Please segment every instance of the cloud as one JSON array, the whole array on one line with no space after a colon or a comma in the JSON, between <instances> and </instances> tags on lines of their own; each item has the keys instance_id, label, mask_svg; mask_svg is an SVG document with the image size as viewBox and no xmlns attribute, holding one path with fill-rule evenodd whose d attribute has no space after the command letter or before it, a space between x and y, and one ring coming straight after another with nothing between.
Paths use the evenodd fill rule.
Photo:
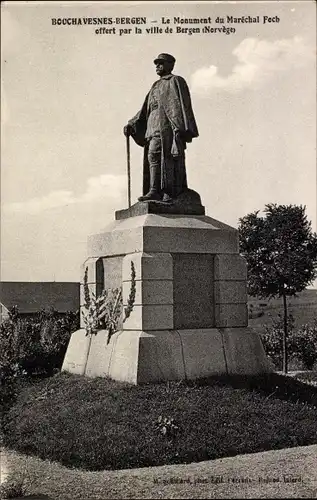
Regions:
<instances>
[{"instance_id":1,"label":"cloud","mask_svg":"<svg viewBox=\"0 0 317 500\"><path fill-rule=\"evenodd\" d=\"M219 76L217 66L203 67L197 70L191 77L191 86L192 92L199 94L206 94L213 90L217 89L229 92L238 92L248 88L257 87L272 79L276 73L302 67L306 65L309 61L314 61L314 49L306 44L302 38L295 36L294 38L277 40L273 42L251 38L244 39L232 52L237 59L237 63L233 66L231 74L225 77Z\"/></svg>"},{"instance_id":2,"label":"cloud","mask_svg":"<svg viewBox=\"0 0 317 500\"><path fill-rule=\"evenodd\" d=\"M97 177L92 177L87 179L86 191L82 194L76 197L72 191L62 190L53 191L42 197L37 197L24 202L16 202L5 204L3 207L6 212L15 213L19 213L38 214L44 211L60 207L78 204L92 203L103 200L111 200L111 202L123 196L126 188L126 179L124 175L113 175L105 174Z\"/></svg>"},{"instance_id":3,"label":"cloud","mask_svg":"<svg viewBox=\"0 0 317 500\"><path fill-rule=\"evenodd\" d=\"M84 203L93 201L107 197L117 198L119 194L121 195L126 188L126 182L127 184L126 176L122 175L117 176L109 174L105 174L97 177L92 177L87 180L87 189L85 193L79 198L77 202Z\"/></svg>"}]
</instances>

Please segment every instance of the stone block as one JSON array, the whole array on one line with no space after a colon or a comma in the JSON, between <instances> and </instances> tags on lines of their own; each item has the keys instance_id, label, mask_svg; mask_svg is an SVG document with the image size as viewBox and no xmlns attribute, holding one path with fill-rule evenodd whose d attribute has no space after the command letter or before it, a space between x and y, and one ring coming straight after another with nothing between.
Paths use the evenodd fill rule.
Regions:
<instances>
[{"instance_id":1,"label":"stone block","mask_svg":"<svg viewBox=\"0 0 317 500\"><path fill-rule=\"evenodd\" d=\"M109 361L108 376L115 380L127 382L133 384L137 384L138 369L139 361L139 337L142 332L130 331L121 331L113 335L112 340L109 345Z\"/></svg>"},{"instance_id":2,"label":"stone block","mask_svg":"<svg viewBox=\"0 0 317 500\"><path fill-rule=\"evenodd\" d=\"M194 379L215 375L226 374L226 362L222 343L222 339L220 331L216 329L195 329L191 330L178 330L182 343L182 349L184 360L186 379Z\"/></svg>"},{"instance_id":3,"label":"stone block","mask_svg":"<svg viewBox=\"0 0 317 500\"><path fill-rule=\"evenodd\" d=\"M135 252L143 252L143 227L128 228L120 230L120 226L119 228L110 232L105 232L93 235L88 237L88 254L92 256L102 256L104 257L116 255L124 255Z\"/></svg>"},{"instance_id":4,"label":"stone block","mask_svg":"<svg viewBox=\"0 0 317 500\"><path fill-rule=\"evenodd\" d=\"M99 376L104 377L108 376L111 358L113 347L113 342L108 344L107 343L108 334L108 330L100 330L96 335L91 336L91 344L88 358L87 362L85 375L91 377L95 377Z\"/></svg>"},{"instance_id":5,"label":"stone block","mask_svg":"<svg viewBox=\"0 0 317 500\"><path fill-rule=\"evenodd\" d=\"M154 305L165 304L169 305L173 304L173 282L170 280L144 280L140 281L136 281L136 288L135 305ZM123 304L127 306L127 303L131 288L131 282L123 282Z\"/></svg>"},{"instance_id":6,"label":"stone block","mask_svg":"<svg viewBox=\"0 0 317 500\"><path fill-rule=\"evenodd\" d=\"M232 327L244 327L248 326L248 317L247 304L215 304L215 325L217 328Z\"/></svg>"},{"instance_id":7,"label":"stone block","mask_svg":"<svg viewBox=\"0 0 317 500\"><path fill-rule=\"evenodd\" d=\"M132 310L131 314L124 323L123 326L124 330L162 330L173 329L173 305L135 305Z\"/></svg>"},{"instance_id":8,"label":"stone block","mask_svg":"<svg viewBox=\"0 0 317 500\"><path fill-rule=\"evenodd\" d=\"M253 375L271 372L272 368L267 359L265 353L261 340L257 332L256 332L250 328L233 328L229 329L225 328L222 332L225 352L227 364L228 374L233 375Z\"/></svg>"},{"instance_id":9,"label":"stone block","mask_svg":"<svg viewBox=\"0 0 317 500\"><path fill-rule=\"evenodd\" d=\"M235 304L240 303L247 304L247 286L246 281L215 281L215 304Z\"/></svg>"},{"instance_id":10,"label":"stone block","mask_svg":"<svg viewBox=\"0 0 317 500\"><path fill-rule=\"evenodd\" d=\"M133 261L136 275L136 280L171 280L173 277L173 265L172 256L168 253L155 253L151 254L147 253L135 253L133 254L129 254L124 257L122 264L122 281L131 281L131 261Z\"/></svg>"},{"instance_id":11,"label":"stone block","mask_svg":"<svg viewBox=\"0 0 317 500\"><path fill-rule=\"evenodd\" d=\"M207 216L173 215L146 214L119 220L107 226L103 232L88 237L88 253L91 257L121 255L125 255L130 253L143 252L151 253L162 252L187 253L236 254L239 249L237 230Z\"/></svg>"},{"instance_id":12,"label":"stone block","mask_svg":"<svg viewBox=\"0 0 317 500\"><path fill-rule=\"evenodd\" d=\"M88 358L91 342L91 338L88 336L86 336L86 332L84 329L80 329L72 333L63 363L62 367L62 371L65 371L81 375L85 374L86 364Z\"/></svg>"},{"instance_id":13,"label":"stone block","mask_svg":"<svg viewBox=\"0 0 317 500\"><path fill-rule=\"evenodd\" d=\"M214 268L215 275L215 280L234 280L232 281L247 280L247 267L245 259L239 255L223 255L215 255Z\"/></svg>"},{"instance_id":14,"label":"stone block","mask_svg":"<svg viewBox=\"0 0 317 500\"><path fill-rule=\"evenodd\" d=\"M180 253L198 253L211 254L224 253L233 254L238 252L238 239L237 232L220 229L212 230L205 230L200 228L154 227L144 227L144 235L143 248L145 252L153 252L157 251L161 252Z\"/></svg>"},{"instance_id":15,"label":"stone block","mask_svg":"<svg viewBox=\"0 0 317 500\"><path fill-rule=\"evenodd\" d=\"M180 338L176 331L155 331L151 332L142 332L140 336L139 354L137 383L139 384L172 380L184 380L185 376L184 365L182 353L182 348Z\"/></svg>"}]
</instances>

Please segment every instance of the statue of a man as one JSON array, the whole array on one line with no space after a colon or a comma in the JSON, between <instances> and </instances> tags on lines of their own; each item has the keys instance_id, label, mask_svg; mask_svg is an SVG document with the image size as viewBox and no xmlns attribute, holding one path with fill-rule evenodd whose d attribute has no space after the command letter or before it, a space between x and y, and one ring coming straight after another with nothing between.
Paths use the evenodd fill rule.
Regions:
<instances>
[{"instance_id":1,"label":"statue of a man","mask_svg":"<svg viewBox=\"0 0 317 500\"><path fill-rule=\"evenodd\" d=\"M162 53L154 61L156 72L160 78L152 86L141 109L128 123L123 129L126 136L131 135L138 145L144 147L143 196L139 197L139 201L161 200L166 203L170 202L187 189L187 182L185 166L185 155L186 143L191 142L193 138L198 137L198 130L192 108L190 94L186 81L182 77L171 74L176 60L171 54Z\"/></svg>"}]
</instances>

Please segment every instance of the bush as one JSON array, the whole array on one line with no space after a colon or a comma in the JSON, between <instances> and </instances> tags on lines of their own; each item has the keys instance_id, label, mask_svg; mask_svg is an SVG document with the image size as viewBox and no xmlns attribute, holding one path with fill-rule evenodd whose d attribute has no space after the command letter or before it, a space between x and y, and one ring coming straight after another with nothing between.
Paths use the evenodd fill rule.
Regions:
<instances>
[{"instance_id":1,"label":"bush","mask_svg":"<svg viewBox=\"0 0 317 500\"><path fill-rule=\"evenodd\" d=\"M316 425L317 417L317 389L294 379L273 374L261 377L211 378L194 382L178 382L132 386L102 378L89 378L61 373L51 378L43 380L33 387L22 391L15 405L6 416L5 444L10 448L54 461L58 461L67 466L84 468L92 470L121 469L193 462L262 451L317 443Z\"/></svg>"},{"instance_id":2,"label":"bush","mask_svg":"<svg viewBox=\"0 0 317 500\"><path fill-rule=\"evenodd\" d=\"M314 365L317 360L317 321L315 320L313 324L305 324L291 334L289 341L290 352L298 357L304 366L308 370L312 370Z\"/></svg>"},{"instance_id":3,"label":"bush","mask_svg":"<svg viewBox=\"0 0 317 500\"><path fill-rule=\"evenodd\" d=\"M288 315L288 355L290 359L290 365L297 365L297 368L311 370L317 360L317 320L312 324L307 324L295 329L293 315ZM265 326L265 332L261 336L262 341L266 354L272 361L277 369L281 370L283 351L282 347L283 329L283 319L280 313L277 318L272 321L272 326Z\"/></svg>"},{"instance_id":4,"label":"bush","mask_svg":"<svg viewBox=\"0 0 317 500\"><path fill-rule=\"evenodd\" d=\"M60 370L71 333L79 327L79 315L71 312L62 317L55 311L41 311L33 318L22 318L15 307L10 311L9 318L0 325L0 342L1 346L0 355L0 401L4 411L13 404L20 386L25 377L44 376L51 376L55 370Z\"/></svg>"},{"instance_id":5,"label":"bush","mask_svg":"<svg viewBox=\"0 0 317 500\"><path fill-rule=\"evenodd\" d=\"M284 325L283 327L284 318L280 312L277 317L272 319L271 316L272 325L265 325L265 332L261 334L261 338L266 355L270 358L273 363L278 370L282 370L283 358L283 337ZM290 314L287 319L288 323L288 328L289 336L291 335L294 329L294 317ZM290 355L289 344L288 346L288 352Z\"/></svg>"},{"instance_id":6,"label":"bush","mask_svg":"<svg viewBox=\"0 0 317 500\"><path fill-rule=\"evenodd\" d=\"M7 411L11 404L13 404L16 398L17 394L19 390L19 380L23 377L23 373L20 369L18 365L15 364L11 365L10 362L3 359L1 359L0 364L0 381L1 385L0 390L0 406L3 414ZM2 418L0 423L3 423Z\"/></svg>"}]
</instances>

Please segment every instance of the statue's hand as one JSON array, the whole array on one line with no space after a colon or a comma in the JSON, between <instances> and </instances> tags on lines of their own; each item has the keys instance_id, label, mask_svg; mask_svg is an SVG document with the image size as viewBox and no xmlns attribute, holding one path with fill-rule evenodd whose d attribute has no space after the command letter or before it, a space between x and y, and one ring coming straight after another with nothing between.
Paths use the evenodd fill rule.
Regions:
<instances>
[{"instance_id":1,"label":"statue's hand","mask_svg":"<svg viewBox=\"0 0 317 500\"><path fill-rule=\"evenodd\" d=\"M132 129L131 125L128 124L124 127L123 132L126 137L127 137L131 135L132 133Z\"/></svg>"},{"instance_id":2,"label":"statue's hand","mask_svg":"<svg viewBox=\"0 0 317 500\"><path fill-rule=\"evenodd\" d=\"M178 141L176 142L181 141L182 143L191 142L191 138L190 134L186 131L182 131L176 130L175 133L175 140Z\"/></svg>"}]
</instances>

